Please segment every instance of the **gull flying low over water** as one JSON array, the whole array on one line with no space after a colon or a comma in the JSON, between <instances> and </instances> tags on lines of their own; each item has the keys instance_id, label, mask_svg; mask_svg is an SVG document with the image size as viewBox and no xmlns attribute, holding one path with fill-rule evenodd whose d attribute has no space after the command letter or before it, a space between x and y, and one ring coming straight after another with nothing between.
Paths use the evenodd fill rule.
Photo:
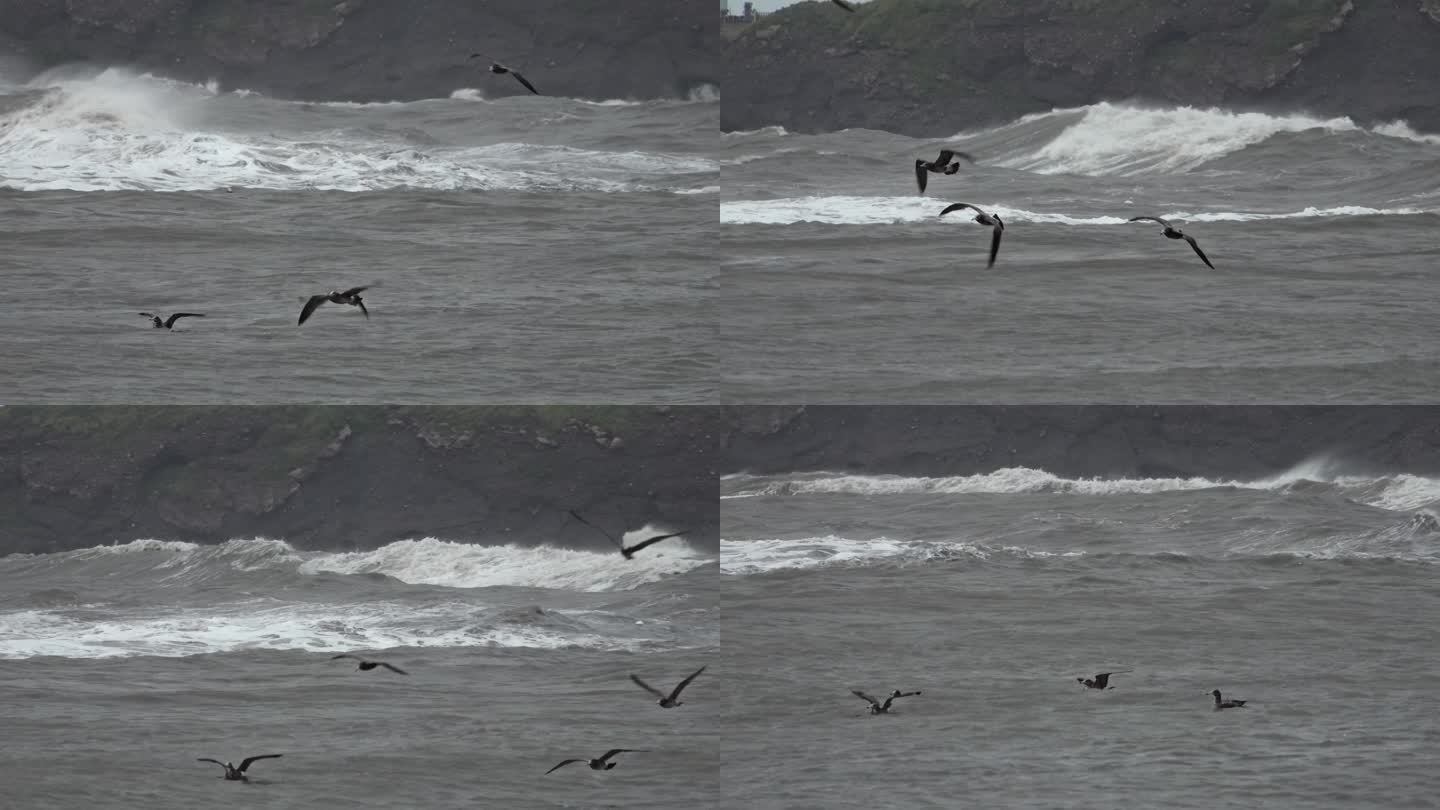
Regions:
<instances>
[{"instance_id":1,"label":"gull flying low over water","mask_svg":"<svg viewBox=\"0 0 1440 810\"><path fill-rule=\"evenodd\" d=\"M597 530L619 548L622 555L627 559L631 559L634 553L653 544L666 539L683 536L686 532L681 532L661 535L648 538L628 547L624 546L622 542L598 526L587 521L574 510L569 510L569 514L580 522Z\"/></svg>"},{"instance_id":2,"label":"gull flying low over water","mask_svg":"<svg viewBox=\"0 0 1440 810\"><path fill-rule=\"evenodd\" d=\"M607 761L618 753L629 752L643 752L643 749L612 749L596 759L574 758L565 760L559 763L546 772L547 775L568 764L579 762L587 763L588 767L593 770L609 770L615 768L617 763Z\"/></svg>"},{"instance_id":3,"label":"gull flying low over water","mask_svg":"<svg viewBox=\"0 0 1440 810\"><path fill-rule=\"evenodd\" d=\"M389 663L378 661L370 661L358 656L350 654L340 654L333 657L329 660L346 659L353 659L359 662L357 667L357 671L367 671L375 669L377 667L384 667L398 674L405 675L409 673Z\"/></svg>"},{"instance_id":4,"label":"gull flying low over water","mask_svg":"<svg viewBox=\"0 0 1440 810\"><path fill-rule=\"evenodd\" d=\"M967 153L943 148L935 161L927 162L921 159L915 159L915 173L917 185L921 194L925 192L928 180L928 173L933 172L948 175L958 173L961 164L957 161L952 162L956 157L961 158L969 162L974 163L973 157Z\"/></svg>"},{"instance_id":5,"label":"gull flying low over water","mask_svg":"<svg viewBox=\"0 0 1440 810\"><path fill-rule=\"evenodd\" d=\"M154 328L173 329L174 323L179 319L185 317L206 317L201 313L190 313L182 312L173 314L167 319L163 320L156 314L145 312L140 312L139 315L150 318Z\"/></svg>"},{"instance_id":6,"label":"gull flying low over water","mask_svg":"<svg viewBox=\"0 0 1440 810\"><path fill-rule=\"evenodd\" d=\"M893 701L898 698L922 694L919 690L906 693L897 689L892 691L883 704L874 698L858 690L851 689L851 693L869 702L869 714L884 714L889 713Z\"/></svg>"},{"instance_id":7,"label":"gull flying low over water","mask_svg":"<svg viewBox=\"0 0 1440 810\"><path fill-rule=\"evenodd\" d=\"M639 686L660 699L656 702L663 708L670 708L684 704L678 698L687 685L707 668L703 666L683 680L667 695L659 690L654 688L632 673L629 678Z\"/></svg>"},{"instance_id":8,"label":"gull flying low over water","mask_svg":"<svg viewBox=\"0 0 1440 810\"><path fill-rule=\"evenodd\" d=\"M1102 690L1116 688L1112 686L1108 686L1110 675L1131 672L1130 670L1123 670L1096 674L1093 679L1076 678L1077 682L1081 683L1088 688Z\"/></svg>"},{"instance_id":9,"label":"gull flying low over water","mask_svg":"<svg viewBox=\"0 0 1440 810\"><path fill-rule=\"evenodd\" d=\"M489 71L498 75L508 74L513 76L516 80L534 94L539 94L539 91L520 73L497 62L492 62L489 67ZM484 58L482 54L476 53L470 55L469 59Z\"/></svg>"},{"instance_id":10,"label":"gull flying low over water","mask_svg":"<svg viewBox=\"0 0 1440 810\"><path fill-rule=\"evenodd\" d=\"M1218 689L1211 692L1214 698L1214 710L1217 711L1225 709L1244 707L1248 701L1244 700L1222 700L1222 694Z\"/></svg>"},{"instance_id":11,"label":"gull flying low over water","mask_svg":"<svg viewBox=\"0 0 1440 810\"><path fill-rule=\"evenodd\" d=\"M1162 218L1150 216L1138 216L1128 220L1129 222L1146 221L1154 221L1164 226L1163 235L1171 239L1183 239L1188 242L1194 251L1209 268L1214 269L1213 265L1198 245L1194 238L1173 227L1169 222Z\"/></svg>"},{"instance_id":12,"label":"gull flying low over water","mask_svg":"<svg viewBox=\"0 0 1440 810\"><path fill-rule=\"evenodd\" d=\"M969 203L956 203L948 206L939 213L941 217L950 212L961 209L968 208L975 210L977 214L974 218L975 222L992 227L992 238L989 259L987 267L993 267L997 257L1004 228L1004 224L998 214L990 214Z\"/></svg>"},{"instance_id":13,"label":"gull flying low over water","mask_svg":"<svg viewBox=\"0 0 1440 810\"><path fill-rule=\"evenodd\" d=\"M223 763L215 759L207 758L197 758L197 761L214 763L221 766L226 770L223 779L231 781L249 781L245 774L249 766L255 761L268 758L279 758L283 756L278 753L273 755L258 755L243 759L240 765L236 767L227 762Z\"/></svg>"},{"instance_id":14,"label":"gull flying low over water","mask_svg":"<svg viewBox=\"0 0 1440 810\"><path fill-rule=\"evenodd\" d=\"M326 294L311 296L305 304L299 317L298 325L303 325L320 305L327 302L338 304L347 304L351 306L358 306L368 320L368 311L363 303L363 299L359 294L368 288L368 285L353 288L343 291L332 291Z\"/></svg>"}]
</instances>

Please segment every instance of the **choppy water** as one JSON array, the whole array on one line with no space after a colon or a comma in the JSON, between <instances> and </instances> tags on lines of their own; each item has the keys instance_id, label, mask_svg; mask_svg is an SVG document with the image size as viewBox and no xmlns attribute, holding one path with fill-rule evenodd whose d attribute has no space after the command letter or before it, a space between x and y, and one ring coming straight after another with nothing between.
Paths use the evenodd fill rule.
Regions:
<instances>
[{"instance_id":1,"label":"choppy water","mask_svg":"<svg viewBox=\"0 0 1440 810\"><path fill-rule=\"evenodd\" d=\"M815 473L729 477L722 482L724 641L731 703L723 749L727 806L762 808L1101 808L1290 808L1433 807L1440 780L1428 763L1440 736L1440 701L1431 685L1440 635L1430 617L1439 610L1440 480L1405 473L1320 476L1307 467L1263 480L1148 479L1074 480L1016 467L980 475L930 478ZM922 690L923 695L900 699L892 716L868 717L850 691ZM1083 689L1073 678L1126 669L1104 693ZM1209 690L1250 702L1242 709L1214 712Z\"/></svg>"},{"instance_id":2,"label":"choppy water","mask_svg":"<svg viewBox=\"0 0 1440 810\"><path fill-rule=\"evenodd\" d=\"M0 86L0 273L7 285L6 317L0 320L0 396L29 402L700 401L714 398L713 266L719 174L715 156L719 95L661 102L516 96L492 101L466 88L445 99L389 104L295 103L108 70L97 75L44 77L26 86ZM295 321L307 296L365 284L371 320L350 307L324 307L302 328ZM139 311L206 313L173 332L149 330Z\"/></svg>"},{"instance_id":3,"label":"choppy water","mask_svg":"<svg viewBox=\"0 0 1440 810\"><path fill-rule=\"evenodd\" d=\"M675 683L702 664L718 664L718 587L714 556L670 540L627 562L615 553L463 544L431 539L398 542L367 553L302 552L276 540L248 539L210 546L148 540L55 554L0 556L0 705L7 727L0 739L1 806L18 808L247 806L281 808L333 802L360 807L673 807L712 801L717 791L718 680L704 673L686 692L687 704L667 712L627 679L632 671L658 685ZM226 783L196 756L235 761L258 752L285 755L253 765L254 784ZM597 756L612 747L643 749L604 774L573 765L543 778L544 771L566 757ZM350 650L397 664L410 673L362 672L329 656Z\"/></svg>"},{"instance_id":4,"label":"choppy water","mask_svg":"<svg viewBox=\"0 0 1440 810\"><path fill-rule=\"evenodd\" d=\"M1418 134L1402 123L1366 130L1347 120L1189 109L1144 109L1108 103L1026 117L1008 125L934 141L860 129L806 137L775 128L722 135L723 392L732 401L914 402L1103 400L1201 402L1284 401L1420 401L1433 395L1425 381L1440 369L1440 328L1428 305L1436 280L1440 137ZM917 195L912 161L933 159L944 145L972 152L979 163L951 176L931 175L926 196ZM1007 225L997 265L986 270L990 231L962 215L936 216L949 202L969 202L1000 214ZM1198 241L1217 269L1206 268L1184 242L1167 240L1154 223L1125 223L1138 214L1171 218Z\"/></svg>"}]
</instances>

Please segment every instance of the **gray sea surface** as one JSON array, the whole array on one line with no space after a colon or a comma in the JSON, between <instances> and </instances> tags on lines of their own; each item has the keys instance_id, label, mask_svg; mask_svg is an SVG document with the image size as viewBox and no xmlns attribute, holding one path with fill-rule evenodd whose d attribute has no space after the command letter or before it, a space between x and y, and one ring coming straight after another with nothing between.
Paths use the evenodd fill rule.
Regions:
<instances>
[{"instance_id":1,"label":"gray sea surface","mask_svg":"<svg viewBox=\"0 0 1440 810\"><path fill-rule=\"evenodd\" d=\"M33 810L87 808L306 807L328 805L367 808L658 808L713 806L718 787L719 680L718 583L714 556L670 540L629 562L612 552L417 540L365 552L300 552L277 540L243 539L212 547L144 540L57 554L0 556L0 807ZM627 678L632 672L665 690L707 663L675 709L663 709ZM231 762L273 752L284 756L252 764L249 783L228 782L203 756ZM613 747L643 750L618 756L616 769L597 773L577 763L545 775L561 759L598 756ZM355 661L330 659L343 651L393 663L409 674L356 670Z\"/></svg>"},{"instance_id":2,"label":"gray sea surface","mask_svg":"<svg viewBox=\"0 0 1440 810\"><path fill-rule=\"evenodd\" d=\"M1343 118L1101 103L929 141L866 129L803 136L775 128L722 134L722 397L733 402L966 402L1141 401L1154 402L1412 402L1433 400L1431 380L1440 369L1440 326L1429 303L1437 286L1440 139L1397 123L1366 130ZM933 160L944 146L967 151L977 160L954 175L930 174L924 196L916 191L914 160ZM986 269L992 229L972 222L973 212L938 213L956 201L1001 214L1006 226L996 265ZM1141 214L1168 218L1198 242L1216 268L1206 267L1184 241L1166 239L1156 223L1126 223Z\"/></svg>"},{"instance_id":3,"label":"gray sea surface","mask_svg":"<svg viewBox=\"0 0 1440 810\"><path fill-rule=\"evenodd\" d=\"M752 808L1112 808L1433 808L1440 781L1431 761L1440 736L1440 700L1432 686L1440 634L1431 618L1440 612L1439 480L1395 473L1320 478L1305 470L1263 481L1186 479L1066 480L1037 470L1005 469L984 475L931 478L821 474L728 477L723 485L723 632L729 702L722 752L726 806ZM870 716L851 688L882 696L895 689L923 694L896 700L892 715ZM1083 688L1075 679L1121 669L1105 692ZM1240 709L1214 711L1212 689L1248 703Z\"/></svg>"},{"instance_id":4,"label":"gray sea surface","mask_svg":"<svg viewBox=\"0 0 1440 810\"><path fill-rule=\"evenodd\" d=\"M240 91L182 84L114 70L52 76L0 89L0 271L7 299L0 328L0 399L29 403L520 402L701 402L716 397L715 258L719 173L715 156L719 101L714 92L677 100L588 100L534 96L487 100L476 90L460 87L449 99L377 104L286 102ZM308 296L364 285L369 318L353 307L326 304L301 327L297 318ZM141 313L201 312L170 331L150 329Z\"/></svg>"}]
</instances>

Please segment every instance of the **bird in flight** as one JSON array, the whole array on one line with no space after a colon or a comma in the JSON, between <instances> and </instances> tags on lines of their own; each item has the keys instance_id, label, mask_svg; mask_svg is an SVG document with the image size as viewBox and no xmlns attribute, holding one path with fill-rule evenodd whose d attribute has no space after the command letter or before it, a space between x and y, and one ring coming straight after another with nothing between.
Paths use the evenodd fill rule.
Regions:
<instances>
[{"instance_id":1,"label":"bird in flight","mask_svg":"<svg viewBox=\"0 0 1440 810\"><path fill-rule=\"evenodd\" d=\"M617 763L607 761L617 754L625 752L643 752L643 749L612 749L596 759L574 758L565 760L559 763L546 772L547 775L568 764L579 762L587 763L588 767L593 770L609 770L615 768Z\"/></svg>"},{"instance_id":2,"label":"bird in flight","mask_svg":"<svg viewBox=\"0 0 1440 810\"><path fill-rule=\"evenodd\" d=\"M1138 216L1128 220L1129 222L1144 221L1153 221L1162 225L1164 229L1162 233L1166 237L1172 239L1183 239L1188 242L1194 251L1209 268L1216 269L1198 245L1194 238L1173 227L1168 221L1162 218L1149 216Z\"/></svg>"},{"instance_id":3,"label":"bird in flight","mask_svg":"<svg viewBox=\"0 0 1440 810\"><path fill-rule=\"evenodd\" d=\"M1111 675L1115 674L1132 672L1129 670L1106 672L1095 675L1093 679L1076 678L1077 682L1081 683L1088 688L1102 690L1116 688L1112 686L1108 686L1108 682Z\"/></svg>"},{"instance_id":4,"label":"bird in flight","mask_svg":"<svg viewBox=\"0 0 1440 810\"><path fill-rule=\"evenodd\" d=\"M310 297L305 304L299 317L298 325L302 325L321 304L328 302L339 304L346 304L359 307L368 320L369 316L360 293L368 288L368 285L353 288L343 291L332 291L328 294L316 295Z\"/></svg>"},{"instance_id":5,"label":"bird in flight","mask_svg":"<svg viewBox=\"0 0 1440 810\"><path fill-rule=\"evenodd\" d=\"M283 756L278 753L273 755L258 755L243 759L240 765L236 767L227 762L223 763L215 759L207 758L197 758L197 761L214 763L221 766L226 770L223 779L231 781L249 781L245 774L250 765L255 761L268 758L279 758Z\"/></svg>"},{"instance_id":6,"label":"bird in flight","mask_svg":"<svg viewBox=\"0 0 1440 810\"><path fill-rule=\"evenodd\" d=\"M513 76L516 80L534 94L539 94L539 91L520 73L497 62L492 62L489 68L489 71L498 75L508 74ZM483 58L482 54L476 53L470 55L469 59Z\"/></svg>"},{"instance_id":7,"label":"bird in flight","mask_svg":"<svg viewBox=\"0 0 1440 810\"><path fill-rule=\"evenodd\" d=\"M869 714L883 714L888 713L894 700L898 698L922 694L920 691L905 693L897 689L892 692L883 703L866 694L861 691L851 689L852 694L865 700L870 704L869 709Z\"/></svg>"},{"instance_id":8,"label":"bird in flight","mask_svg":"<svg viewBox=\"0 0 1440 810\"><path fill-rule=\"evenodd\" d=\"M664 708L670 708L684 704L678 698L687 685L707 668L703 666L683 680L667 695L651 686L634 674L630 674L630 679L639 686L659 698L658 705Z\"/></svg>"},{"instance_id":9,"label":"bird in flight","mask_svg":"<svg viewBox=\"0 0 1440 810\"><path fill-rule=\"evenodd\" d=\"M968 208L975 210L977 214L974 218L975 222L992 227L992 238L988 266L992 268L995 263L1004 229L1004 224L999 215L986 213L979 208L969 203L956 203L948 206L939 213L942 217L949 212L961 209Z\"/></svg>"},{"instance_id":10,"label":"bird in flight","mask_svg":"<svg viewBox=\"0 0 1440 810\"><path fill-rule=\"evenodd\" d=\"M379 667L384 667L398 674L405 675L409 673L389 663L378 661L370 661L358 656L350 654L340 654L333 657L329 660L346 659L353 659L358 661L357 671L369 671Z\"/></svg>"},{"instance_id":11,"label":"bird in flight","mask_svg":"<svg viewBox=\"0 0 1440 810\"><path fill-rule=\"evenodd\" d=\"M631 546L627 547L619 540L600 527L587 521L574 510L569 510L569 514L582 523L600 532L620 549L621 554L627 559L631 559L634 553L653 544L666 539L683 536L685 532L666 534L650 537Z\"/></svg>"},{"instance_id":12,"label":"bird in flight","mask_svg":"<svg viewBox=\"0 0 1440 810\"><path fill-rule=\"evenodd\" d=\"M140 315L151 319L154 328L158 328L173 329L174 323L179 319L185 317L204 317L205 315L201 313L187 313L183 312L171 314L168 319L162 320L161 317L155 314L141 311Z\"/></svg>"},{"instance_id":13,"label":"bird in flight","mask_svg":"<svg viewBox=\"0 0 1440 810\"><path fill-rule=\"evenodd\" d=\"M957 173L960 167L959 161L953 161L956 156L974 164L974 158L967 153L948 149L942 149L937 159L930 162L919 159L915 159L915 175L920 194L925 192L928 180L928 173L932 172L950 175Z\"/></svg>"}]
</instances>

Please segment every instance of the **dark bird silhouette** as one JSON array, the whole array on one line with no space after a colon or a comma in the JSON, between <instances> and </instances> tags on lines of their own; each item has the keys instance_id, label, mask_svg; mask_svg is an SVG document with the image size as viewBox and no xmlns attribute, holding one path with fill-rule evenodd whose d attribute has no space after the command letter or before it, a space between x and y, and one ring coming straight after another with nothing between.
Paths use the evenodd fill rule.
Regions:
<instances>
[{"instance_id":1,"label":"dark bird silhouette","mask_svg":"<svg viewBox=\"0 0 1440 810\"><path fill-rule=\"evenodd\" d=\"M359 307L368 320L368 312L359 293L366 290L369 286L361 286L342 291L332 291L327 294L311 296L305 304L299 317L298 325L302 325L321 304L328 302L339 304L346 304Z\"/></svg>"},{"instance_id":2,"label":"dark bird silhouette","mask_svg":"<svg viewBox=\"0 0 1440 810\"><path fill-rule=\"evenodd\" d=\"M498 75L508 74L513 76L516 80L534 94L539 94L539 91L520 73L497 62L492 62L489 67L489 71ZM470 55L469 59L483 58L482 54L476 53Z\"/></svg>"},{"instance_id":3,"label":"dark bird silhouette","mask_svg":"<svg viewBox=\"0 0 1440 810\"><path fill-rule=\"evenodd\" d=\"M870 704L869 709L869 714L884 714L889 712L893 702L896 698L922 694L919 691L904 693L899 690L892 691L883 704L876 699L866 694L861 691L852 689L852 694L865 700Z\"/></svg>"},{"instance_id":4,"label":"dark bird silhouette","mask_svg":"<svg viewBox=\"0 0 1440 810\"><path fill-rule=\"evenodd\" d=\"M1166 237L1172 239L1183 239L1188 242L1194 251L1210 269L1214 269L1213 265L1198 245L1195 239L1170 225L1165 219L1149 216L1138 216L1128 220L1129 222L1144 221L1153 221L1162 225L1164 229L1162 233Z\"/></svg>"},{"instance_id":5,"label":"dark bird silhouette","mask_svg":"<svg viewBox=\"0 0 1440 810\"><path fill-rule=\"evenodd\" d=\"M172 329L175 322L179 319L185 317L204 317L205 315L201 313L173 313L168 319L162 320L159 316L152 313L142 312L138 314L151 319L154 328L159 328Z\"/></svg>"},{"instance_id":6,"label":"dark bird silhouette","mask_svg":"<svg viewBox=\"0 0 1440 810\"><path fill-rule=\"evenodd\" d=\"M1096 674L1093 679L1076 678L1077 682L1081 683L1088 688L1102 690L1116 688L1112 686L1108 686L1110 675L1131 672L1130 670L1124 670Z\"/></svg>"},{"instance_id":7,"label":"dark bird silhouette","mask_svg":"<svg viewBox=\"0 0 1440 810\"><path fill-rule=\"evenodd\" d=\"M358 656L350 654L340 654L333 657L329 660L346 659L353 659L358 661L357 671L367 671L375 669L377 666L386 668L398 674L405 675L409 673L389 663L378 661L370 661Z\"/></svg>"},{"instance_id":8,"label":"dark bird silhouette","mask_svg":"<svg viewBox=\"0 0 1440 810\"><path fill-rule=\"evenodd\" d=\"M1222 700L1222 694L1218 689L1211 692L1214 698L1214 710L1217 711L1225 709L1244 707L1247 702L1246 700Z\"/></svg>"},{"instance_id":9,"label":"dark bird silhouette","mask_svg":"<svg viewBox=\"0 0 1440 810\"><path fill-rule=\"evenodd\" d=\"M686 532L681 532L661 535L648 538L628 547L624 546L622 542L598 526L587 521L574 510L569 510L569 514L582 523L600 532L608 539L619 548L621 553L627 559L631 559L634 553L651 545L666 539L683 536Z\"/></svg>"},{"instance_id":10,"label":"dark bird silhouette","mask_svg":"<svg viewBox=\"0 0 1440 810\"><path fill-rule=\"evenodd\" d=\"M854 13L855 11L853 6L845 0L832 0L833 3L848 12Z\"/></svg>"},{"instance_id":11,"label":"dark bird silhouette","mask_svg":"<svg viewBox=\"0 0 1440 810\"><path fill-rule=\"evenodd\" d=\"M659 690L654 688L632 673L629 678L642 688L659 698L658 705L664 708L670 708L684 704L678 698L687 685L707 668L703 666L684 679L667 695Z\"/></svg>"},{"instance_id":12,"label":"dark bird silhouette","mask_svg":"<svg viewBox=\"0 0 1440 810\"><path fill-rule=\"evenodd\" d=\"M958 157L973 163L973 157L967 153L943 148L935 161L927 162L921 159L915 159L915 175L920 194L924 194L928 181L928 173L932 172L950 175L959 172L960 162L951 160Z\"/></svg>"},{"instance_id":13,"label":"dark bird silhouette","mask_svg":"<svg viewBox=\"0 0 1440 810\"><path fill-rule=\"evenodd\" d=\"M208 758L197 758L197 761L214 763L221 766L226 770L223 779L233 781L249 781L245 774L249 766L255 761L268 758L279 758L283 756L279 754L272 755L259 755L245 758L237 768L230 763Z\"/></svg>"},{"instance_id":14,"label":"dark bird silhouette","mask_svg":"<svg viewBox=\"0 0 1440 810\"><path fill-rule=\"evenodd\" d=\"M587 763L588 767L593 770L609 770L615 768L617 763L607 761L618 753L629 752L643 752L643 749L611 749L599 758L593 759L577 758L567 759L559 763L546 772L547 775L564 766L572 763L581 762Z\"/></svg>"},{"instance_id":15,"label":"dark bird silhouette","mask_svg":"<svg viewBox=\"0 0 1440 810\"><path fill-rule=\"evenodd\" d=\"M1004 224L999 215L988 214L972 204L964 203L956 203L948 206L939 213L942 217L946 214L953 211L966 208L974 209L978 213L974 218L975 222L992 227L992 238L989 259L987 267L993 267L997 257L1004 228Z\"/></svg>"}]
</instances>

